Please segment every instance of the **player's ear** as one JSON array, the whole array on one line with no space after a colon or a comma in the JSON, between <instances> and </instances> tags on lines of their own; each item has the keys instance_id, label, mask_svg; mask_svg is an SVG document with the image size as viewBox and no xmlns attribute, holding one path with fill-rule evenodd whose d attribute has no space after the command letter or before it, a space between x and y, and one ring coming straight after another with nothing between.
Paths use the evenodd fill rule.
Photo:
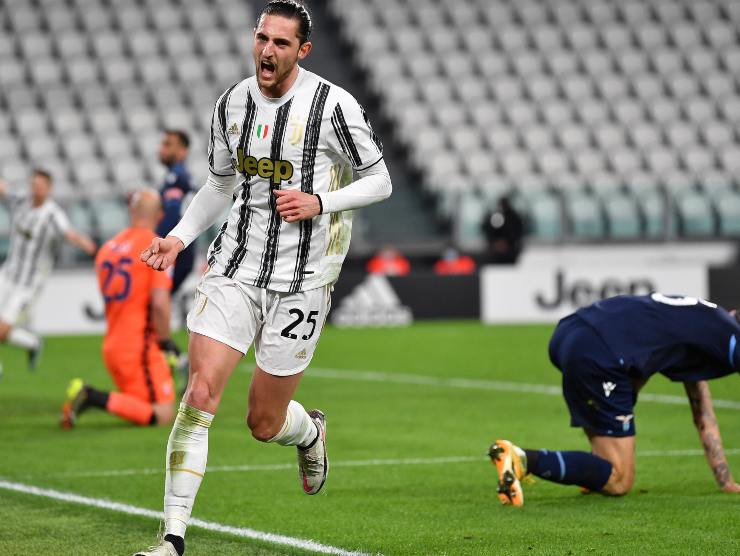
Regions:
<instances>
[{"instance_id":1,"label":"player's ear","mask_svg":"<svg viewBox=\"0 0 740 556\"><path fill-rule=\"evenodd\" d=\"M305 59L311 51L312 49L312 42L308 41L304 43L299 47L298 55L298 59L301 60Z\"/></svg>"}]
</instances>

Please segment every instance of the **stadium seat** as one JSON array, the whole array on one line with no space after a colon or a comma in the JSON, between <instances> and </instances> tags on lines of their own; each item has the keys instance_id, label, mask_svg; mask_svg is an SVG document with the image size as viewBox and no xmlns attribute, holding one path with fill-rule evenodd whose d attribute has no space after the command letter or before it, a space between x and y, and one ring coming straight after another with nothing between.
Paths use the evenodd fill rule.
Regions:
<instances>
[{"instance_id":1,"label":"stadium seat","mask_svg":"<svg viewBox=\"0 0 740 556\"><path fill-rule=\"evenodd\" d=\"M43 135L37 135L25 136L24 141L25 151L29 159L39 162L39 165L43 165L43 161L51 157L56 157L58 153L58 147L55 139L47 134Z\"/></svg>"},{"instance_id":2,"label":"stadium seat","mask_svg":"<svg viewBox=\"0 0 740 556\"><path fill-rule=\"evenodd\" d=\"M127 207L123 201L116 199L100 199L91 201L91 206L96 222L98 234L101 241L109 239L118 233L127 226L129 221Z\"/></svg>"},{"instance_id":3,"label":"stadium seat","mask_svg":"<svg viewBox=\"0 0 740 556\"><path fill-rule=\"evenodd\" d=\"M41 12L45 24L52 34L56 35L60 33L74 30L77 24L76 14L65 5L55 2L54 4L45 7Z\"/></svg>"},{"instance_id":4,"label":"stadium seat","mask_svg":"<svg viewBox=\"0 0 740 556\"><path fill-rule=\"evenodd\" d=\"M602 239L605 235L606 230L601 207L598 199L590 195L582 194L573 194L565 198L566 204L566 208L569 219L570 227L571 232L576 239Z\"/></svg>"},{"instance_id":5,"label":"stadium seat","mask_svg":"<svg viewBox=\"0 0 740 556\"><path fill-rule=\"evenodd\" d=\"M107 58L105 63L101 65L102 74L106 82L114 88L131 83L134 80L136 71L134 63L128 58L117 56L112 56Z\"/></svg>"},{"instance_id":6,"label":"stadium seat","mask_svg":"<svg viewBox=\"0 0 740 556\"><path fill-rule=\"evenodd\" d=\"M113 162L111 170L113 181L113 188L120 193L125 193L134 189L147 185L141 163L140 159L123 153Z\"/></svg>"},{"instance_id":7,"label":"stadium seat","mask_svg":"<svg viewBox=\"0 0 740 556\"><path fill-rule=\"evenodd\" d=\"M726 236L732 236L736 237L740 236L740 194L728 191L716 199L716 208L719 219L719 226L721 235Z\"/></svg>"},{"instance_id":8,"label":"stadium seat","mask_svg":"<svg viewBox=\"0 0 740 556\"><path fill-rule=\"evenodd\" d=\"M617 239L636 239L640 237L642 232L641 224L638 211L634 199L626 195L615 195L605 199L604 204L608 225L610 237Z\"/></svg>"},{"instance_id":9,"label":"stadium seat","mask_svg":"<svg viewBox=\"0 0 740 556\"><path fill-rule=\"evenodd\" d=\"M526 201L529 208L529 219L532 236L538 239L546 241L558 241L563 235L563 230L560 203L556 195L551 194L544 194L532 197Z\"/></svg>"},{"instance_id":10,"label":"stadium seat","mask_svg":"<svg viewBox=\"0 0 740 556\"><path fill-rule=\"evenodd\" d=\"M679 228L682 235L689 237L694 236L707 237L715 234L715 227L714 216L708 199L704 196L697 193L685 195L677 200L677 206L679 218Z\"/></svg>"},{"instance_id":11,"label":"stadium seat","mask_svg":"<svg viewBox=\"0 0 740 556\"><path fill-rule=\"evenodd\" d=\"M82 232L90 236L95 236L96 232L92 214L86 200L79 200L70 204L67 210L68 216L73 227Z\"/></svg>"}]
</instances>

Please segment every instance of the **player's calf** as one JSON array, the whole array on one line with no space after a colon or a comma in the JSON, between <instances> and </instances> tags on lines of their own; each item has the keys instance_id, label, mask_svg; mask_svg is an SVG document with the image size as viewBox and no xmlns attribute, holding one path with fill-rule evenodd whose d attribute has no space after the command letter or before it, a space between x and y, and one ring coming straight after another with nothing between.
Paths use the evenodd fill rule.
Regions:
<instances>
[{"instance_id":1,"label":"player's calf","mask_svg":"<svg viewBox=\"0 0 740 556\"><path fill-rule=\"evenodd\" d=\"M254 411L250 408L246 421L253 437L257 440L263 442L277 442L276 438L280 437L280 432L286 427L290 427L290 415L288 414L283 418L278 417L265 412L260 412Z\"/></svg>"}]
</instances>

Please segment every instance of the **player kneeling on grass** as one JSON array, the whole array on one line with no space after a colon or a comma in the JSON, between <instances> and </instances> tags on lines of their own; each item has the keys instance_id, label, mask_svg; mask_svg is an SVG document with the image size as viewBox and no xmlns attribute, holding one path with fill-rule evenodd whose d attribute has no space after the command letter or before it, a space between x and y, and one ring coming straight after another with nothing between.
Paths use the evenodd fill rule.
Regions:
<instances>
[{"instance_id":1,"label":"player kneeling on grass","mask_svg":"<svg viewBox=\"0 0 740 556\"><path fill-rule=\"evenodd\" d=\"M81 379L74 379L68 387L61 420L61 427L72 428L81 413L90 408L99 408L139 425L168 424L174 419L174 390L172 376L164 354L170 344L170 274L150 269L139 257L139 253L149 245L155 236L154 229L163 215L159 193L152 189L145 189L132 194L129 207L131 225L102 246L95 260L99 286L105 302L107 329L103 344L103 357L107 368L117 386L117 391L101 391L83 383Z\"/></svg>"},{"instance_id":2,"label":"player kneeling on grass","mask_svg":"<svg viewBox=\"0 0 740 556\"><path fill-rule=\"evenodd\" d=\"M653 374L660 373L674 381L683 382L708 462L721 489L726 492L740 492L740 488L731 475L724 452L707 381L740 371L740 349L736 349L740 328L735 311L729 312L713 303L698 298L669 296L654 293L646 296L619 296L594 303L561 320L555 329L549 345L549 355L552 362L562 373L563 394L570 411L572 426L583 428L591 443L591 452L534 450L524 450L506 440L498 440L491 446L489 454L499 473L498 496L502 503L521 506L524 500L520 481L529 473L557 483L578 485L590 491L611 495L625 495L632 489L635 475L635 422L633 410L640 389Z\"/></svg>"}]
</instances>

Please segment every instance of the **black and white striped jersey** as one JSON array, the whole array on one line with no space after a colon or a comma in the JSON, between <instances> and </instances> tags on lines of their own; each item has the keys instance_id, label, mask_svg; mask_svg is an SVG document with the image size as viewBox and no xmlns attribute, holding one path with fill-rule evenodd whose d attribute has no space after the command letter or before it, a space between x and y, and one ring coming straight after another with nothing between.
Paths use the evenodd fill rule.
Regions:
<instances>
[{"instance_id":1,"label":"black and white striped jersey","mask_svg":"<svg viewBox=\"0 0 740 556\"><path fill-rule=\"evenodd\" d=\"M56 240L68 230L70 226L67 216L58 204L50 198L37 208L32 206L30 198L23 196L8 195L11 206L12 222L9 253L2 270L5 279L18 286L36 288L44 281L52 267Z\"/></svg>"},{"instance_id":2,"label":"black and white striped jersey","mask_svg":"<svg viewBox=\"0 0 740 556\"><path fill-rule=\"evenodd\" d=\"M373 132L363 109L347 91L301 68L295 83L283 97L275 99L265 97L259 90L255 77L248 78L228 89L218 100L214 108L209 151L210 171L219 176L235 176L234 203L209 251L209 264L215 271L235 280L276 291L297 292L320 287L336 280L349 247L353 211L323 214L309 220L286 224L278 215L273 189L298 189L308 193L319 194L337 190L352 181L353 171L367 169L382 160L382 145Z\"/></svg>"}]
</instances>

